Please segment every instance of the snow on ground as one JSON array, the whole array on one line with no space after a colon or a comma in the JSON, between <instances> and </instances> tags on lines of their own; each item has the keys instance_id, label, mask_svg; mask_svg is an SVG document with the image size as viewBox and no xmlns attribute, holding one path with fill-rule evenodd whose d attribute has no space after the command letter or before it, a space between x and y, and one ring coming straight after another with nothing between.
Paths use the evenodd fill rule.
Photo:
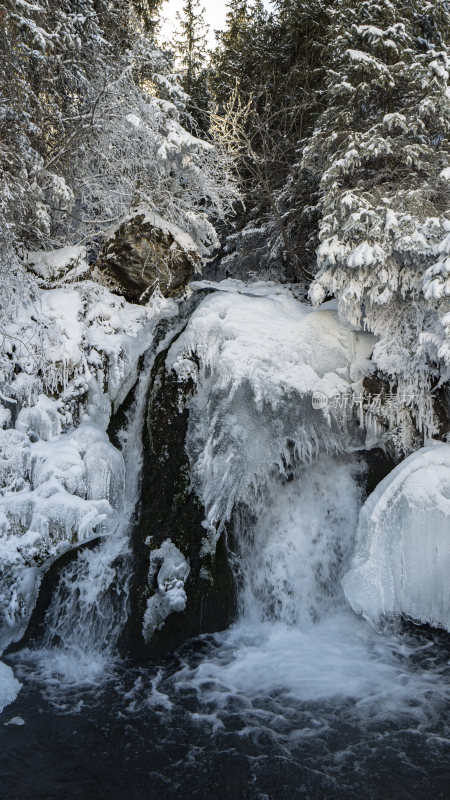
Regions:
<instances>
[{"instance_id":1,"label":"snow on ground","mask_svg":"<svg viewBox=\"0 0 450 800\"><path fill-rule=\"evenodd\" d=\"M438 627L443 627L450 631L450 585L448 580L450 572L450 444L437 444L418 450L399 465L378 485L361 510L357 535L356 549L351 570L344 576L343 583L345 593L353 609L376 625L386 617L402 616Z\"/></svg>"}]
</instances>

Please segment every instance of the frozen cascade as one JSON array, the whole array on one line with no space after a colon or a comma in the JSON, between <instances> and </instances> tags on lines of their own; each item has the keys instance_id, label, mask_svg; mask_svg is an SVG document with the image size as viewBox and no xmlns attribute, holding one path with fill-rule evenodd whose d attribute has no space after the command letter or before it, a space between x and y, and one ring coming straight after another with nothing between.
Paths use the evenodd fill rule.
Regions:
<instances>
[{"instance_id":1,"label":"frozen cascade","mask_svg":"<svg viewBox=\"0 0 450 800\"><path fill-rule=\"evenodd\" d=\"M93 435L85 453L101 457L97 474L93 463L89 459L86 471L89 491L92 498L105 491L111 494L113 501L120 502L120 494L124 498L116 531L93 549L83 550L73 562L62 571L45 617L44 635L39 649L20 651L21 660L29 660L36 665L36 675L47 681L56 679L65 686L96 683L104 677L113 661L118 638L127 617L127 599L130 557L129 528L138 498L140 469L142 462L142 429L154 353L150 352L145 358L133 404L128 414L129 422L127 429L121 434L123 441L123 464L115 464L119 471L114 474L108 459L114 448L102 439L96 441Z\"/></svg>"},{"instance_id":2,"label":"frozen cascade","mask_svg":"<svg viewBox=\"0 0 450 800\"><path fill-rule=\"evenodd\" d=\"M333 415L332 398L359 384L373 340L341 325L332 309L313 313L280 289L262 288L248 292L230 285L226 293L215 293L202 302L167 357L181 377L195 376L198 390L191 401L188 446L195 484L206 509L204 551L213 546L219 531L226 528L239 588L239 621L216 639L221 647L194 668L187 664L176 677L181 690L190 687L216 727L221 725L229 705L248 708L249 725L264 726L265 711L259 709L256 723L251 713L252 703L279 692L281 708L296 701L353 699L355 716L386 717L401 715L423 722L423 703L440 703L447 690L439 681L439 675L417 672L409 658L414 659L414 647L395 635L379 635L351 612L342 589L342 577L350 567L363 492L365 468L351 453L361 445L360 433L349 418ZM317 409L311 404L314 392L329 400ZM312 736L310 722L302 735Z\"/></svg>"},{"instance_id":3,"label":"frozen cascade","mask_svg":"<svg viewBox=\"0 0 450 800\"><path fill-rule=\"evenodd\" d=\"M114 533L109 535L93 549L83 549L70 565L62 570L44 619L44 633L38 649L25 649L20 652L20 661L32 663L36 677L53 684L57 682L67 686L94 684L103 679L113 667L117 653L117 641L128 615L128 591L131 574L130 532L139 495L142 460L142 433L152 368L157 354L164 349L184 323L176 316L161 338L156 337L144 358L132 405L127 412L128 425L119 434L122 441L121 454L112 446L98 426L86 421L72 435L83 455L83 475L88 497L92 501L101 496L109 499L112 506L118 509L118 519Z\"/></svg>"},{"instance_id":4,"label":"frozen cascade","mask_svg":"<svg viewBox=\"0 0 450 800\"><path fill-rule=\"evenodd\" d=\"M207 512L206 526L209 532L211 546L236 505L243 500L251 507L257 502L257 495L276 472L286 480L295 465L310 462L320 453L339 453L358 446L358 438L353 436L352 415L333 408L333 400L344 396L357 386L366 372L374 338L340 323L336 311L325 307L317 312L295 300L287 288L262 285L252 290L225 282L227 290L214 293L204 300L190 319L186 329L169 351L167 365L177 371L180 380L193 378L198 387L190 407L190 427L187 445L192 467L194 484ZM320 400L317 409L313 405L313 398Z\"/></svg>"}]
</instances>

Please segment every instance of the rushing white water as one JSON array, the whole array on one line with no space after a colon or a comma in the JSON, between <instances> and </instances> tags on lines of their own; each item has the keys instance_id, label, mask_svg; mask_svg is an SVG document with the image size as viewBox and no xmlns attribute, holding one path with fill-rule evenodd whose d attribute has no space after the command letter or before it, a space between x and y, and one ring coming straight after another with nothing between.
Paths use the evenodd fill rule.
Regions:
<instances>
[{"instance_id":1,"label":"rushing white water","mask_svg":"<svg viewBox=\"0 0 450 800\"><path fill-rule=\"evenodd\" d=\"M271 482L267 481L265 492L257 494L257 506L252 495L251 515L242 508L236 518L234 535L241 582L240 602L242 619L252 622L274 620L297 626L319 621L328 612L342 606L343 600L340 578L351 556L361 497L361 489L356 480L363 471L352 459L324 457L317 462L297 469L292 479L287 482L274 475Z\"/></svg>"},{"instance_id":2,"label":"rushing white water","mask_svg":"<svg viewBox=\"0 0 450 800\"><path fill-rule=\"evenodd\" d=\"M177 674L178 689L189 687L195 691L200 704L207 708L216 726L237 703L250 728L272 725L274 715L288 716L299 703L332 702L334 709L304 718L304 729L296 731L298 735L316 735L343 703L350 703L348 715L359 718L382 719L404 717L406 725L425 722L449 694L439 670L419 670L415 662L423 645L393 633L379 633L353 614L346 603L340 581L351 559L361 497L361 469L349 458L326 458L299 469L291 481L274 480L270 493L260 498L261 507L251 515L241 510L235 521L236 560L240 565L240 619L230 630L217 637L218 647L194 669L188 664ZM263 698L272 698L270 707L266 707Z\"/></svg>"}]
</instances>

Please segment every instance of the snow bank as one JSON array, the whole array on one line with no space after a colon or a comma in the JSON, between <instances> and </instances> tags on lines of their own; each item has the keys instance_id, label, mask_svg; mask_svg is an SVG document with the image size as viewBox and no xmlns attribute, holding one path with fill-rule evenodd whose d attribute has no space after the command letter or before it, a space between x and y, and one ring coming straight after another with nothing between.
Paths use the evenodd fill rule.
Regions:
<instances>
[{"instance_id":1,"label":"snow bank","mask_svg":"<svg viewBox=\"0 0 450 800\"><path fill-rule=\"evenodd\" d=\"M344 592L353 609L376 625L385 617L404 616L419 622L450 629L450 445L440 444L430 447L422 448L404 461L385 478L367 500L360 513L356 549L351 570L343 577Z\"/></svg>"},{"instance_id":2,"label":"snow bank","mask_svg":"<svg viewBox=\"0 0 450 800\"><path fill-rule=\"evenodd\" d=\"M312 459L320 450L339 451L346 448L348 441L344 419L333 407L332 399L347 393L364 374L373 343L373 337L355 331L339 322L336 312L330 309L315 311L296 300L286 288L260 284L250 288L236 281L226 281L222 290L206 297L192 316L184 332L169 350L166 364L177 372L181 381L193 379L198 389L191 402L188 443L194 482L207 511L207 522L213 539L215 526L222 524L251 485L258 486L272 468L286 476L294 464ZM315 394L320 398L319 408L312 407Z\"/></svg>"},{"instance_id":3,"label":"snow bank","mask_svg":"<svg viewBox=\"0 0 450 800\"><path fill-rule=\"evenodd\" d=\"M0 714L4 708L15 700L21 688L22 684L14 678L11 668L6 665L2 662L0 662Z\"/></svg>"}]
</instances>

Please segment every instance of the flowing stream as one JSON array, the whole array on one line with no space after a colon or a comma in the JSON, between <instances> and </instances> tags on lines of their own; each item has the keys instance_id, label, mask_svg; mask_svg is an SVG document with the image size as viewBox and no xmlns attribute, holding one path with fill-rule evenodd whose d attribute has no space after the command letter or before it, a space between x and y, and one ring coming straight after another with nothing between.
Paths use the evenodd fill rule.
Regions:
<instances>
[{"instance_id":1,"label":"flowing stream","mask_svg":"<svg viewBox=\"0 0 450 800\"><path fill-rule=\"evenodd\" d=\"M46 634L38 650L23 650L8 658L25 687L3 718L22 717L25 725L0 725L0 754L3 800L101 798L140 800L156 798L280 800L299 798L443 798L448 796L450 731L446 714L449 699L448 636L413 627L378 632L351 611L342 593L341 578L349 566L364 483L363 468L352 455L323 455L308 464L297 464L287 477L270 471L262 484L249 490L248 502L238 503L230 526L229 545L239 591L239 617L228 631L195 639L160 664L143 667L117 657L117 641L128 612L129 524L137 498L142 428L150 362L146 362L124 443L128 480L128 499L123 524L117 534L95 549L83 552L62 574L45 619Z\"/></svg>"}]
</instances>

